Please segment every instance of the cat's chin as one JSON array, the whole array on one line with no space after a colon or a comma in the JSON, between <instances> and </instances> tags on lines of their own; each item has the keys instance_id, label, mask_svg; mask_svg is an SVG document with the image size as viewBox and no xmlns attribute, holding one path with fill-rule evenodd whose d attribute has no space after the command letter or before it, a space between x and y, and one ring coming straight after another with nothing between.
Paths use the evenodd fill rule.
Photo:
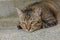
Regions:
<instances>
[{"instance_id":1,"label":"cat's chin","mask_svg":"<svg viewBox=\"0 0 60 40\"><path fill-rule=\"evenodd\" d=\"M32 30L28 30L26 29L27 32L32 32Z\"/></svg>"},{"instance_id":2,"label":"cat's chin","mask_svg":"<svg viewBox=\"0 0 60 40\"><path fill-rule=\"evenodd\" d=\"M28 29L23 29L24 31L29 32L33 32L38 30L40 29L34 29L26 30Z\"/></svg>"},{"instance_id":3,"label":"cat's chin","mask_svg":"<svg viewBox=\"0 0 60 40\"><path fill-rule=\"evenodd\" d=\"M24 31L29 32L35 32L37 30L28 30L30 31L26 30Z\"/></svg>"},{"instance_id":4,"label":"cat's chin","mask_svg":"<svg viewBox=\"0 0 60 40\"><path fill-rule=\"evenodd\" d=\"M33 32L33 30L29 30L25 29L24 31L29 32Z\"/></svg>"}]
</instances>

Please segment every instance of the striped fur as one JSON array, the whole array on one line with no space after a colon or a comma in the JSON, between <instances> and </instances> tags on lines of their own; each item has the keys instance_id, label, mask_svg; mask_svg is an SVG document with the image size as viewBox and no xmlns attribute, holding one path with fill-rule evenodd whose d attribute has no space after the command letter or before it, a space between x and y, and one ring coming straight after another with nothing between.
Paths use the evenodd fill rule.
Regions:
<instances>
[{"instance_id":1,"label":"striped fur","mask_svg":"<svg viewBox=\"0 0 60 40\"><path fill-rule=\"evenodd\" d=\"M58 6L60 6L56 4L58 4L57 2L60 2L59 1L59 0L56 1L55 3L56 0L43 0L42 1L31 4L24 8L22 11L17 8L17 10L19 16L20 21L19 19L20 24L19 24L24 30L29 31L34 31L42 28L46 28L54 26L57 24L57 15L59 11ZM22 17L22 20L20 16L22 15L19 15L19 14L23 14ZM20 12L19 13L19 11L20 11Z\"/></svg>"}]
</instances>

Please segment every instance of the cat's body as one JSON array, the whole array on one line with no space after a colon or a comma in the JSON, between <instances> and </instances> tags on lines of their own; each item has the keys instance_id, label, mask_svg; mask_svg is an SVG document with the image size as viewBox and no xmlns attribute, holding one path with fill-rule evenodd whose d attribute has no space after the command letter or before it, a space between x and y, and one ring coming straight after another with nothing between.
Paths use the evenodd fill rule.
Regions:
<instances>
[{"instance_id":1,"label":"cat's body","mask_svg":"<svg viewBox=\"0 0 60 40\"><path fill-rule=\"evenodd\" d=\"M60 1L58 0L42 0L42 1L35 3L32 4L28 6L24 9L22 11L17 8L16 7L19 17L20 20L18 21L20 22L19 25L25 30L29 31L33 31L37 30L41 28L51 27L56 25L57 23L57 17L59 19L57 15L59 14L59 6L58 1L60 4ZM56 1L58 2L55 2ZM57 6L57 4L58 4L58 5Z\"/></svg>"}]
</instances>

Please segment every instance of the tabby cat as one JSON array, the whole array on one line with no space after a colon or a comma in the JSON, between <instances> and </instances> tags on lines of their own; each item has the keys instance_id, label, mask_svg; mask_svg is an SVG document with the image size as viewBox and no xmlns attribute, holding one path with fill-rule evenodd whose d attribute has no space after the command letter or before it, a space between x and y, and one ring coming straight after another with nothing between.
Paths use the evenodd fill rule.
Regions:
<instances>
[{"instance_id":1,"label":"tabby cat","mask_svg":"<svg viewBox=\"0 0 60 40\"><path fill-rule=\"evenodd\" d=\"M29 5L22 10L21 10L18 8L16 8L16 9L18 13L19 18L19 22L17 27L19 28L17 29L22 29L28 31L32 31L30 32L41 29L42 28L46 28L51 27L57 25L57 15L59 12L58 5L57 4L59 3L56 3L60 1L58 0L42 0L42 1L34 3L30 5Z\"/></svg>"}]
</instances>

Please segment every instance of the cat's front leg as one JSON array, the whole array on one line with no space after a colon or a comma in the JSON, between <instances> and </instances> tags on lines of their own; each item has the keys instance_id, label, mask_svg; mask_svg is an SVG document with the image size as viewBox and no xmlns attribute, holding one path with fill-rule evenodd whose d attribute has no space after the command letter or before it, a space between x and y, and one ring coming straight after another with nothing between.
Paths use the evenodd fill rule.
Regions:
<instances>
[{"instance_id":1,"label":"cat's front leg","mask_svg":"<svg viewBox=\"0 0 60 40\"><path fill-rule=\"evenodd\" d=\"M48 19L50 20L45 19L47 20L43 20L46 26L47 25L50 27L52 27L56 25L57 25L57 20L55 18L51 17L51 18Z\"/></svg>"},{"instance_id":2,"label":"cat's front leg","mask_svg":"<svg viewBox=\"0 0 60 40\"><path fill-rule=\"evenodd\" d=\"M47 25L51 27L57 25L57 20L54 20L47 22Z\"/></svg>"}]
</instances>

